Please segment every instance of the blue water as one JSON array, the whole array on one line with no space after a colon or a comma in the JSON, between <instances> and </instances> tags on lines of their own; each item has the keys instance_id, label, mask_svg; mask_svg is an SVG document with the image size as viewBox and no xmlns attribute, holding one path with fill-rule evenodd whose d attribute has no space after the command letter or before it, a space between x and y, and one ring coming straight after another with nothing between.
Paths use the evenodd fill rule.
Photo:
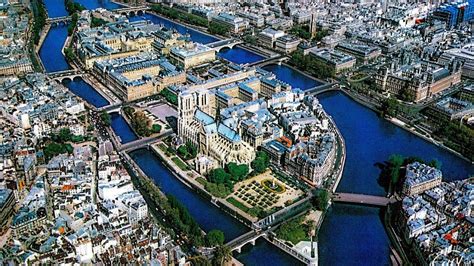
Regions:
<instances>
[{"instance_id":1,"label":"blue water","mask_svg":"<svg viewBox=\"0 0 474 266\"><path fill-rule=\"evenodd\" d=\"M377 179L380 173L379 169L375 164L387 160L391 154L400 154L406 156L417 156L429 161L435 158L442 162L443 179L448 181L464 179L474 172L474 166L468 162L439 147L432 144L404 130L381 118L373 111L362 106L340 92L331 92L319 96L320 101L325 109L334 119L345 140L347 155L343 177L338 187L338 191L380 195L386 194L383 188L378 184Z\"/></svg>"},{"instance_id":2,"label":"blue water","mask_svg":"<svg viewBox=\"0 0 474 266\"><path fill-rule=\"evenodd\" d=\"M235 219L228 215L220 209L216 207L208 201L202 198L172 175L170 172L153 152L146 149L140 149L129 154L148 177L152 178L164 193L173 195L182 203L186 206L190 213L196 220L203 230L207 232L213 229L218 229L224 232L227 241L231 240L244 233L248 232L250 229L246 227Z\"/></svg>"},{"instance_id":3,"label":"blue water","mask_svg":"<svg viewBox=\"0 0 474 266\"><path fill-rule=\"evenodd\" d=\"M138 139L138 137L134 132L130 126L126 121L120 114L116 113L112 113L111 116L111 126L115 133L120 139L121 143L124 144Z\"/></svg>"},{"instance_id":4,"label":"blue water","mask_svg":"<svg viewBox=\"0 0 474 266\"><path fill-rule=\"evenodd\" d=\"M288 265L303 265L300 261L287 254L283 251L277 248L272 244L262 239L257 239L255 247L250 244L243 247L240 254L234 252L235 259L236 258L245 265L273 266Z\"/></svg>"},{"instance_id":5,"label":"blue water","mask_svg":"<svg viewBox=\"0 0 474 266\"><path fill-rule=\"evenodd\" d=\"M307 90L314 87L322 85L323 83L311 78L296 71L284 65L270 64L262 68L273 73L277 76L277 78L285 82L290 84L294 88L298 88L303 90Z\"/></svg>"},{"instance_id":6,"label":"blue water","mask_svg":"<svg viewBox=\"0 0 474 266\"><path fill-rule=\"evenodd\" d=\"M334 204L329 210L321 227L318 239L319 265L390 265L389 260L389 246L390 242L379 216L380 209L378 208L341 204Z\"/></svg>"},{"instance_id":7,"label":"blue water","mask_svg":"<svg viewBox=\"0 0 474 266\"><path fill-rule=\"evenodd\" d=\"M214 229L218 229L224 232L226 242L231 240L251 230L197 194L172 175L170 172L153 152L146 149L140 149L130 153L130 155L137 164L144 172L148 177L152 178L164 193L173 195L185 206L203 230L207 232ZM300 263L265 240L259 239L255 246L249 245L244 246L241 254L236 255L239 260L247 265L299 265Z\"/></svg>"},{"instance_id":8,"label":"blue water","mask_svg":"<svg viewBox=\"0 0 474 266\"><path fill-rule=\"evenodd\" d=\"M264 59L266 58L262 56L244 49L238 46L236 46L232 49L223 49L218 53L218 57L219 56L233 62L237 64L242 64L253 63Z\"/></svg>"},{"instance_id":9,"label":"blue water","mask_svg":"<svg viewBox=\"0 0 474 266\"><path fill-rule=\"evenodd\" d=\"M155 24L160 24L170 29L176 29L179 33L184 34L189 34L192 41L204 44L215 42L220 39L214 37L195 30L179 24L172 21L163 17L152 14L147 13L142 16L137 16L129 18L130 21L148 20Z\"/></svg>"},{"instance_id":10,"label":"blue water","mask_svg":"<svg viewBox=\"0 0 474 266\"><path fill-rule=\"evenodd\" d=\"M211 43L219 40L214 37L195 30L162 17L147 13L142 16L137 16L129 18L130 21L149 20L155 24L160 24L168 28L175 29L182 34L189 34L192 41L204 44ZM243 64L256 62L265 59L265 57L247 50L243 49L237 46L232 49L221 50L218 55L228 60L238 64Z\"/></svg>"},{"instance_id":11,"label":"blue water","mask_svg":"<svg viewBox=\"0 0 474 266\"><path fill-rule=\"evenodd\" d=\"M123 7L122 6L109 0L75 0L75 2L77 2L83 5L86 9L90 10L98 8L104 8L110 10L117 9L121 7Z\"/></svg>"},{"instance_id":12,"label":"blue water","mask_svg":"<svg viewBox=\"0 0 474 266\"><path fill-rule=\"evenodd\" d=\"M72 81L68 79L63 81L63 84L71 90L75 94L83 99L90 104L98 108L105 106L109 104L108 100L95 90L91 85L86 82L81 78L77 78Z\"/></svg>"},{"instance_id":13,"label":"blue water","mask_svg":"<svg viewBox=\"0 0 474 266\"><path fill-rule=\"evenodd\" d=\"M52 26L49 31L39 51L39 55L42 62L47 72L53 72L71 69L62 53L62 49L64 45L65 41L67 37L67 25L61 24L56 26Z\"/></svg>"},{"instance_id":14,"label":"blue water","mask_svg":"<svg viewBox=\"0 0 474 266\"><path fill-rule=\"evenodd\" d=\"M318 97L327 113L332 116L337 126L345 139L347 156L343 177L338 187L338 191L380 195L387 194L377 181L380 171L374 164L387 160L390 155L396 153L408 156L418 156L426 160L438 159L443 163L442 168L445 180L463 179L474 172L474 166L468 162L378 117L376 113L355 102L341 92L329 92ZM389 242L381 220L378 214L379 209L367 207L335 204L328 213L320 230L319 245L321 265L389 265ZM265 68L275 73L279 78L295 87L299 87L303 89L312 87L318 83L286 66L273 65Z\"/></svg>"},{"instance_id":15,"label":"blue water","mask_svg":"<svg viewBox=\"0 0 474 266\"><path fill-rule=\"evenodd\" d=\"M47 10L48 16L51 18L60 17L69 15L65 7L64 2L66 1L62 0L43 0L45 6Z\"/></svg>"}]
</instances>

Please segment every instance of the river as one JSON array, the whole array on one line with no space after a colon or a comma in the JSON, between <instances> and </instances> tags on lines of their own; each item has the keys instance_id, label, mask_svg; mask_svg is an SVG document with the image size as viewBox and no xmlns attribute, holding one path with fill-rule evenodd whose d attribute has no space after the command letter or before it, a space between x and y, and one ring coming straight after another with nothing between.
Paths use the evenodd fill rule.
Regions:
<instances>
[{"instance_id":1,"label":"river","mask_svg":"<svg viewBox=\"0 0 474 266\"><path fill-rule=\"evenodd\" d=\"M157 156L151 151L147 149L140 149L129 153L132 158L144 172L148 176L154 180L155 184L157 184L164 193L173 195L182 203L186 206L190 213L196 220L203 230L207 232L213 229L218 229L224 232L226 241L231 240L251 230L232 217L203 198L172 175ZM266 241L260 239L253 248L250 244L244 247L241 254L235 254L236 258L247 265L298 265L301 263Z\"/></svg>"},{"instance_id":2,"label":"river","mask_svg":"<svg viewBox=\"0 0 474 266\"><path fill-rule=\"evenodd\" d=\"M397 153L408 156L418 156L426 160L437 159L441 161L445 180L461 179L474 172L473 165L438 147L378 117L376 113L355 102L341 92L329 92L318 97L328 113L333 117L346 142L347 154L345 171L337 191L382 195L386 193L377 180L380 171L376 164L385 160L392 154ZM379 215L380 209L342 204L334 204L329 211L319 233L319 252L321 265L389 265L388 253L389 243ZM148 150L138 150L131 154L140 167L159 185L164 192L176 196L188 209L205 231L215 228L223 230L228 240L246 231L243 225L224 213L189 189L180 182L166 169L158 158ZM236 257L243 262L252 265L294 265L299 263L266 241L258 241L255 247L248 246ZM60 50L67 35L67 26L52 27L40 51L40 56L48 72L69 69ZM265 68L274 73L282 80L304 90L319 85L320 83L286 66L273 65ZM182 33L189 33L194 42L209 43L218 39L156 16L146 14L144 18L176 29ZM237 63L247 63L261 60L260 56L236 46L234 49L221 51L220 56ZM112 126L124 142L133 140L137 137L119 114L112 114ZM44 1L51 16L61 16L63 7L51 0ZM142 17L135 17L130 20L144 19Z\"/></svg>"},{"instance_id":3,"label":"river","mask_svg":"<svg viewBox=\"0 0 474 266\"><path fill-rule=\"evenodd\" d=\"M62 53L62 49L67 38L67 25L61 23L51 27L39 51L39 55L42 62L45 68L46 72L55 72L70 69L70 67Z\"/></svg>"},{"instance_id":4,"label":"river","mask_svg":"<svg viewBox=\"0 0 474 266\"><path fill-rule=\"evenodd\" d=\"M91 85L86 82L81 78L74 78L73 80L67 79L63 81L64 86L68 88L75 94L90 104L97 108L103 107L111 103L103 96L94 89Z\"/></svg>"},{"instance_id":5,"label":"river","mask_svg":"<svg viewBox=\"0 0 474 266\"><path fill-rule=\"evenodd\" d=\"M111 126L115 133L120 139L120 142L123 144L133 141L137 140L139 138L138 137L132 129L131 127L123 117L121 114L115 112L111 114Z\"/></svg>"}]
</instances>

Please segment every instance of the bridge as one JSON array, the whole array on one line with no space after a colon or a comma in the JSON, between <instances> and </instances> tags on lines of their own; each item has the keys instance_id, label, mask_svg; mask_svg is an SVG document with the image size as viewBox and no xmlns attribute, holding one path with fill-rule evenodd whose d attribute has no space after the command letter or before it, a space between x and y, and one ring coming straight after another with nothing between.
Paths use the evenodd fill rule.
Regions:
<instances>
[{"instance_id":1,"label":"bridge","mask_svg":"<svg viewBox=\"0 0 474 266\"><path fill-rule=\"evenodd\" d=\"M62 83L63 80L68 79L72 80L77 77L82 77L85 73L84 71L75 69L71 69L67 70L59 71L55 72L51 72L47 73L48 77L59 82L60 83Z\"/></svg>"},{"instance_id":2,"label":"bridge","mask_svg":"<svg viewBox=\"0 0 474 266\"><path fill-rule=\"evenodd\" d=\"M129 152L138 149L146 147L160 140L161 138L166 137L172 134L174 132L170 129L164 131L158 135L139 139L120 145L118 149L119 152Z\"/></svg>"},{"instance_id":3,"label":"bridge","mask_svg":"<svg viewBox=\"0 0 474 266\"><path fill-rule=\"evenodd\" d=\"M376 206L380 207L384 207L391 203L395 203L397 201L394 197L390 198L379 196L361 194L349 193L334 193L332 197L333 202L351 203L356 204Z\"/></svg>"},{"instance_id":4,"label":"bridge","mask_svg":"<svg viewBox=\"0 0 474 266\"><path fill-rule=\"evenodd\" d=\"M63 22L63 23L67 23L71 21L72 20L71 16L63 16L61 17L47 18L46 21L47 24L55 24Z\"/></svg>"},{"instance_id":5,"label":"bridge","mask_svg":"<svg viewBox=\"0 0 474 266\"><path fill-rule=\"evenodd\" d=\"M275 57L271 57L263 60L247 64L247 66L251 67L255 66L256 67L262 67L267 65L276 64L281 65L281 64L289 59L288 57L284 55L282 55Z\"/></svg>"},{"instance_id":6,"label":"bridge","mask_svg":"<svg viewBox=\"0 0 474 266\"><path fill-rule=\"evenodd\" d=\"M243 41L238 39L226 39L224 40L220 40L212 43L206 44L206 46L218 52L222 49L226 48L231 49L236 45L243 43Z\"/></svg>"},{"instance_id":7,"label":"bridge","mask_svg":"<svg viewBox=\"0 0 474 266\"><path fill-rule=\"evenodd\" d=\"M126 7L113 10L115 13L127 16L127 17L140 16L144 15L146 11L150 9L150 7L146 6L137 6L135 7L130 6Z\"/></svg>"},{"instance_id":8,"label":"bridge","mask_svg":"<svg viewBox=\"0 0 474 266\"><path fill-rule=\"evenodd\" d=\"M267 233L260 231L252 230L232 240L225 244L233 251L237 251L239 254L241 251L242 247L250 243L250 244L255 245L257 239L261 237L265 237Z\"/></svg>"},{"instance_id":9,"label":"bridge","mask_svg":"<svg viewBox=\"0 0 474 266\"><path fill-rule=\"evenodd\" d=\"M110 113L120 112L122 107L123 103L118 103L109 105L99 108L98 109L99 113L100 112L104 111L110 114L112 114Z\"/></svg>"}]
</instances>

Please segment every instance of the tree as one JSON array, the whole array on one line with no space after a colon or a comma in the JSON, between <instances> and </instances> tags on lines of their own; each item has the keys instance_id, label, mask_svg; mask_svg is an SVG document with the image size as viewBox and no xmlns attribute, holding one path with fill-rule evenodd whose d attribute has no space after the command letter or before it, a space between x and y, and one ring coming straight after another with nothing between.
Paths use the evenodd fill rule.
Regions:
<instances>
[{"instance_id":1,"label":"tree","mask_svg":"<svg viewBox=\"0 0 474 266\"><path fill-rule=\"evenodd\" d=\"M216 183L218 184L222 184L226 183L226 181L230 180L230 176L229 174L225 172L225 170L221 168L217 168L210 171L209 178L210 182Z\"/></svg>"},{"instance_id":2,"label":"tree","mask_svg":"<svg viewBox=\"0 0 474 266\"><path fill-rule=\"evenodd\" d=\"M177 151L178 151L178 155L185 159L185 160L189 160L194 158L196 157L198 152L196 147L195 146L195 145L188 141L186 144L180 146Z\"/></svg>"},{"instance_id":3,"label":"tree","mask_svg":"<svg viewBox=\"0 0 474 266\"><path fill-rule=\"evenodd\" d=\"M108 22L100 18L92 17L91 20L91 27L93 28L97 27L102 26L108 23Z\"/></svg>"},{"instance_id":4,"label":"tree","mask_svg":"<svg viewBox=\"0 0 474 266\"><path fill-rule=\"evenodd\" d=\"M307 40L311 39L311 34L309 31L309 27L306 25L295 25L290 31L290 33L295 35L299 37Z\"/></svg>"},{"instance_id":5,"label":"tree","mask_svg":"<svg viewBox=\"0 0 474 266\"><path fill-rule=\"evenodd\" d=\"M73 151L73 147L69 144L63 144L54 142L50 142L43 150L47 161L53 157L60 154L66 153L71 154Z\"/></svg>"},{"instance_id":6,"label":"tree","mask_svg":"<svg viewBox=\"0 0 474 266\"><path fill-rule=\"evenodd\" d=\"M211 262L204 256L200 255L202 256L196 256L189 258L189 262L194 266L211 266Z\"/></svg>"},{"instance_id":7,"label":"tree","mask_svg":"<svg viewBox=\"0 0 474 266\"><path fill-rule=\"evenodd\" d=\"M152 121L146 116L144 112L140 111L135 111L131 117L130 116L132 126L139 136L147 136L151 135L151 131L150 129Z\"/></svg>"},{"instance_id":8,"label":"tree","mask_svg":"<svg viewBox=\"0 0 474 266\"><path fill-rule=\"evenodd\" d=\"M440 170L442 166L442 162L436 159L432 159L434 160L430 161L428 165L437 169Z\"/></svg>"},{"instance_id":9,"label":"tree","mask_svg":"<svg viewBox=\"0 0 474 266\"><path fill-rule=\"evenodd\" d=\"M182 158L186 158L190 155L189 154L187 150L186 145L180 145L182 146L178 147L177 151L179 156L184 157Z\"/></svg>"},{"instance_id":10,"label":"tree","mask_svg":"<svg viewBox=\"0 0 474 266\"><path fill-rule=\"evenodd\" d=\"M168 102L174 105L177 105L178 103L178 99L177 95L172 92L167 88L164 88L159 94L165 98Z\"/></svg>"},{"instance_id":11,"label":"tree","mask_svg":"<svg viewBox=\"0 0 474 266\"><path fill-rule=\"evenodd\" d=\"M242 164L238 165L236 163L232 162L230 163L228 163L226 167L228 172L230 175L232 180L236 181L240 181L244 180L247 176L249 172L249 168L246 164Z\"/></svg>"},{"instance_id":12,"label":"tree","mask_svg":"<svg viewBox=\"0 0 474 266\"><path fill-rule=\"evenodd\" d=\"M270 163L270 158L269 158L267 153L262 151L258 151L256 155L256 158L252 161L251 165L253 169L256 173L263 173L268 167Z\"/></svg>"},{"instance_id":13,"label":"tree","mask_svg":"<svg viewBox=\"0 0 474 266\"><path fill-rule=\"evenodd\" d=\"M226 35L229 31L229 27L226 26L220 23L214 22L210 22L208 28L208 29L211 34L220 35Z\"/></svg>"},{"instance_id":14,"label":"tree","mask_svg":"<svg viewBox=\"0 0 474 266\"><path fill-rule=\"evenodd\" d=\"M102 121L105 124L103 125L110 126L111 124L111 118L110 114L105 111L102 111L100 115L100 117Z\"/></svg>"},{"instance_id":15,"label":"tree","mask_svg":"<svg viewBox=\"0 0 474 266\"><path fill-rule=\"evenodd\" d=\"M323 189L316 190L315 197L312 198L312 203L315 208L321 211L325 211L327 208L329 204L329 194L327 190Z\"/></svg>"},{"instance_id":16,"label":"tree","mask_svg":"<svg viewBox=\"0 0 474 266\"><path fill-rule=\"evenodd\" d=\"M244 37L244 41L247 43L251 44L252 45L257 45L257 38L254 36L248 35Z\"/></svg>"},{"instance_id":17,"label":"tree","mask_svg":"<svg viewBox=\"0 0 474 266\"><path fill-rule=\"evenodd\" d=\"M225 245L221 245L217 247L214 253L213 261L213 265L224 265L224 264L232 259L232 253L231 248Z\"/></svg>"},{"instance_id":18,"label":"tree","mask_svg":"<svg viewBox=\"0 0 474 266\"><path fill-rule=\"evenodd\" d=\"M73 135L72 134L69 128L63 128L59 131L59 135L58 135L60 142L65 142L70 141Z\"/></svg>"},{"instance_id":19,"label":"tree","mask_svg":"<svg viewBox=\"0 0 474 266\"><path fill-rule=\"evenodd\" d=\"M294 65L300 69L308 72L313 76L323 79L329 78L335 76L335 69L332 67L321 61L316 59L309 55L305 55L300 51L295 51L291 56L290 63Z\"/></svg>"},{"instance_id":20,"label":"tree","mask_svg":"<svg viewBox=\"0 0 474 266\"><path fill-rule=\"evenodd\" d=\"M380 108L380 109L382 116L384 116L395 117L399 112L400 107L398 102L396 99L390 98L388 98L384 100Z\"/></svg>"},{"instance_id":21,"label":"tree","mask_svg":"<svg viewBox=\"0 0 474 266\"><path fill-rule=\"evenodd\" d=\"M153 124L152 127L152 132L154 133L158 133L160 132L162 127L160 126L162 125L157 124Z\"/></svg>"},{"instance_id":22,"label":"tree","mask_svg":"<svg viewBox=\"0 0 474 266\"><path fill-rule=\"evenodd\" d=\"M314 40L318 42L320 41L329 34L328 30L324 29L323 29L316 31L316 37L315 35Z\"/></svg>"},{"instance_id":23,"label":"tree","mask_svg":"<svg viewBox=\"0 0 474 266\"><path fill-rule=\"evenodd\" d=\"M264 218L266 215L266 213L261 207L255 206L248 210L248 214L252 216L260 218Z\"/></svg>"},{"instance_id":24,"label":"tree","mask_svg":"<svg viewBox=\"0 0 474 266\"><path fill-rule=\"evenodd\" d=\"M205 240L207 246L212 247L222 245L224 244L225 238L224 234L222 231L214 229L207 233Z\"/></svg>"},{"instance_id":25,"label":"tree","mask_svg":"<svg viewBox=\"0 0 474 266\"><path fill-rule=\"evenodd\" d=\"M74 50L72 48L68 47L64 48L64 54L66 55L66 59L70 62L74 61L74 60L76 57L75 53L74 55Z\"/></svg>"},{"instance_id":26,"label":"tree","mask_svg":"<svg viewBox=\"0 0 474 266\"><path fill-rule=\"evenodd\" d=\"M389 159L390 169L390 175L391 183L394 185L398 184L398 183L400 179L400 169L401 167L404 163L404 157L400 155L396 154L392 155L391 155Z\"/></svg>"}]
</instances>

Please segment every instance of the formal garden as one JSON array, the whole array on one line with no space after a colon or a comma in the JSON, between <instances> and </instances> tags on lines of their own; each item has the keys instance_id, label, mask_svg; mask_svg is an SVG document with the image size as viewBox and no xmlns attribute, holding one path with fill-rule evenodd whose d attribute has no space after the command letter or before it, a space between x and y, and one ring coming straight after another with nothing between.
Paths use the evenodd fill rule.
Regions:
<instances>
[{"instance_id":1,"label":"formal garden","mask_svg":"<svg viewBox=\"0 0 474 266\"><path fill-rule=\"evenodd\" d=\"M249 214L260 218L284 207L289 205L304 195L303 191L294 185L288 185L275 176L272 171L267 171L263 173L238 183L234 186L234 191L226 200L238 208Z\"/></svg>"}]
</instances>

